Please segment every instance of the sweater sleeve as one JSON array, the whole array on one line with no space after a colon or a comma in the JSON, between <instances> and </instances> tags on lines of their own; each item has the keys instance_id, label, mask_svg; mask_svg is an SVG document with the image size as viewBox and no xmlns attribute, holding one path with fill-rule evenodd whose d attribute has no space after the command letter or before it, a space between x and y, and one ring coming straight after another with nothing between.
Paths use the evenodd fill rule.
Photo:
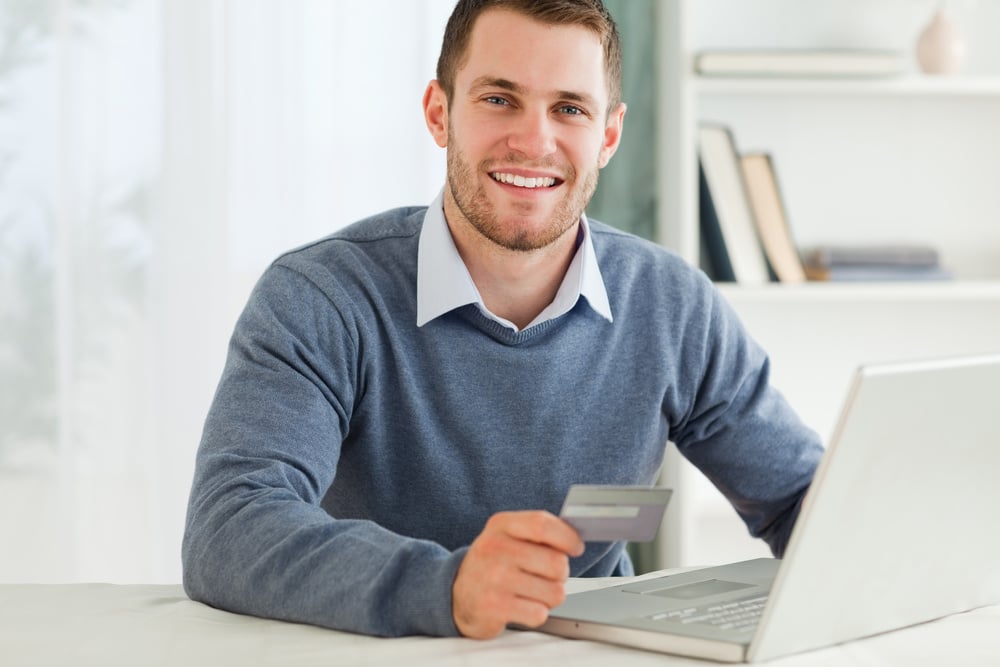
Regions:
<instances>
[{"instance_id":1,"label":"sweater sleeve","mask_svg":"<svg viewBox=\"0 0 1000 667\"><path fill-rule=\"evenodd\" d=\"M226 366L206 422L198 454L188 510L182 557L185 589L191 598L231 611L375 635L394 636L413 634L458 635L451 614L451 586L465 550L451 552L436 543L400 536L369 521L336 519L319 506L333 480L361 378L356 324L328 296L300 274L277 265L267 271L255 289L232 337Z\"/></svg>"},{"instance_id":2,"label":"sweater sleeve","mask_svg":"<svg viewBox=\"0 0 1000 667\"><path fill-rule=\"evenodd\" d=\"M711 295L705 302L711 304L710 314L694 332L703 338L693 344L693 348L703 350L702 356L693 355L685 365L686 381L698 391L691 393L685 418L672 437L682 455L698 467L732 504L747 526L752 536L763 538L777 558L783 554L804 497L823 452L820 437L802 422L783 396L770 383L770 363L767 355L745 330L730 305L712 288Z\"/></svg>"}]
</instances>

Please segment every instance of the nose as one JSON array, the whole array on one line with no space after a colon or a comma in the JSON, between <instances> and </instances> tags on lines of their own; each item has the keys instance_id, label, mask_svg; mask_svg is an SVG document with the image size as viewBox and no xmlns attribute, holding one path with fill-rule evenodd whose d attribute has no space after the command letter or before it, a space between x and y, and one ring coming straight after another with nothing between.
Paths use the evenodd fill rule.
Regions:
<instances>
[{"instance_id":1,"label":"nose","mask_svg":"<svg viewBox=\"0 0 1000 667\"><path fill-rule=\"evenodd\" d=\"M540 159L552 154L556 151L556 145L554 121L550 116L546 108L536 110L527 110L518 116L508 138L508 145L511 150L521 154L530 160Z\"/></svg>"}]
</instances>

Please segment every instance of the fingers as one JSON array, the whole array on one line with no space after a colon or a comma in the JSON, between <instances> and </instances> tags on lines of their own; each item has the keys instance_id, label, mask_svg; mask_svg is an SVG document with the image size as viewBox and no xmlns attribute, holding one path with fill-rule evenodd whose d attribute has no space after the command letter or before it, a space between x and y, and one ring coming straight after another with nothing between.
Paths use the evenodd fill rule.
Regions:
<instances>
[{"instance_id":1,"label":"fingers","mask_svg":"<svg viewBox=\"0 0 1000 667\"><path fill-rule=\"evenodd\" d=\"M465 636L483 638L496 636L509 624L513 623L527 627L537 627L547 619L548 611L565 600L564 583L569 574L569 557L582 554L584 545L574 529L560 519L546 512L511 512L493 515L471 546L459 568L452 590L453 614L457 629Z\"/></svg>"},{"instance_id":2,"label":"fingers","mask_svg":"<svg viewBox=\"0 0 1000 667\"><path fill-rule=\"evenodd\" d=\"M520 552L516 555L519 568L527 574L552 581L563 582L569 577L569 556L561 551L552 548L530 543L523 543L518 547Z\"/></svg>"},{"instance_id":3,"label":"fingers","mask_svg":"<svg viewBox=\"0 0 1000 667\"><path fill-rule=\"evenodd\" d=\"M527 511L525 512L509 512L499 513L490 518L487 525L495 524L498 529L503 530L516 539L542 544L572 556L580 556L584 550L584 544L574 529L562 519L544 511Z\"/></svg>"},{"instance_id":4,"label":"fingers","mask_svg":"<svg viewBox=\"0 0 1000 667\"><path fill-rule=\"evenodd\" d=\"M563 603L565 599L565 577L558 580L551 580L524 573L520 580L516 581L514 588L520 601L524 603L535 603L541 605L546 611ZM545 621L547 614L536 624L529 621L518 621L522 624L533 626Z\"/></svg>"},{"instance_id":5,"label":"fingers","mask_svg":"<svg viewBox=\"0 0 1000 667\"><path fill-rule=\"evenodd\" d=\"M569 575L569 557L583 554L584 544L574 529L562 520L547 512L540 511L501 512L490 518L478 540L477 551L490 553L495 558L505 558L512 565L529 574L554 581L564 582Z\"/></svg>"}]
</instances>

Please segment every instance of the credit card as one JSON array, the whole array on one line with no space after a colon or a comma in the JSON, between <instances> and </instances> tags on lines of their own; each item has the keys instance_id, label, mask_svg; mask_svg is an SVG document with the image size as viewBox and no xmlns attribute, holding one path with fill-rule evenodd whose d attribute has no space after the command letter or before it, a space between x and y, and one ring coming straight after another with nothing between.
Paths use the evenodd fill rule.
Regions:
<instances>
[{"instance_id":1,"label":"credit card","mask_svg":"<svg viewBox=\"0 0 1000 667\"><path fill-rule=\"evenodd\" d=\"M585 542L605 542L618 541L643 542L652 540L658 531L664 512L672 493L671 489L654 487L587 485L573 485L569 490L559 516L575 528Z\"/></svg>"}]
</instances>

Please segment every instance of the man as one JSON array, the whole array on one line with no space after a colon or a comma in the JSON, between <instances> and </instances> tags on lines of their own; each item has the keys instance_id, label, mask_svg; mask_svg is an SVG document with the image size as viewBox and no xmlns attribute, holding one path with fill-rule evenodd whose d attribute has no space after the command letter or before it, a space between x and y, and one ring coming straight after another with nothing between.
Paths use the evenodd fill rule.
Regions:
<instances>
[{"instance_id":1,"label":"man","mask_svg":"<svg viewBox=\"0 0 1000 667\"><path fill-rule=\"evenodd\" d=\"M426 634L492 637L511 623L536 627L561 600L566 577L632 574L624 544L583 543L573 529L554 515L571 483L650 484L656 476L668 437L726 493L751 530L781 554L820 455L820 443L768 384L768 362L705 277L662 248L587 219L583 211L621 138L625 108L620 99L620 52L616 28L599 0L461 0L448 23L436 78L422 100L428 129L447 154L447 186L431 207L389 211L279 258L260 280L235 330L228 359L199 450L184 546L184 582L191 597L236 611L379 635Z\"/></svg>"}]
</instances>

